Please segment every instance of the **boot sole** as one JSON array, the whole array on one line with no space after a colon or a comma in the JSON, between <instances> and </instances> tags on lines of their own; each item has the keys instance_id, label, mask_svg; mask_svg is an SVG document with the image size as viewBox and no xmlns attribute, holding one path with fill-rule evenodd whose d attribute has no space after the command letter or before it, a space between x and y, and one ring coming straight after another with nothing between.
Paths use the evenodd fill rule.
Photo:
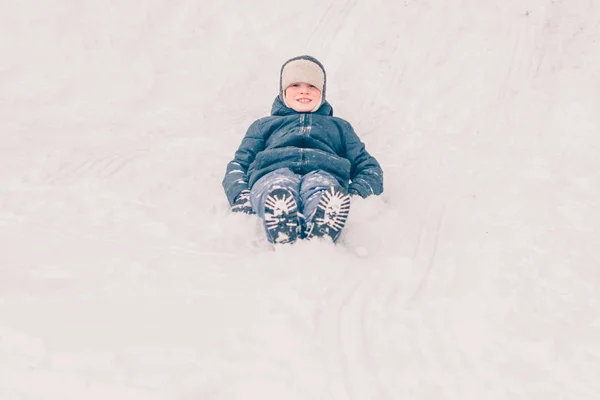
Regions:
<instances>
[{"instance_id":1,"label":"boot sole","mask_svg":"<svg viewBox=\"0 0 600 400\"><path fill-rule=\"evenodd\" d=\"M329 236L335 242L338 238L348 218L350 207L350 195L341 192L331 188L324 193L320 200L307 233L307 238Z\"/></svg>"},{"instance_id":2,"label":"boot sole","mask_svg":"<svg viewBox=\"0 0 600 400\"><path fill-rule=\"evenodd\" d=\"M265 201L264 217L267 235L272 243L291 243L297 240L299 227L300 226L297 203L292 194L289 190L281 188L277 188L269 192Z\"/></svg>"}]
</instances>

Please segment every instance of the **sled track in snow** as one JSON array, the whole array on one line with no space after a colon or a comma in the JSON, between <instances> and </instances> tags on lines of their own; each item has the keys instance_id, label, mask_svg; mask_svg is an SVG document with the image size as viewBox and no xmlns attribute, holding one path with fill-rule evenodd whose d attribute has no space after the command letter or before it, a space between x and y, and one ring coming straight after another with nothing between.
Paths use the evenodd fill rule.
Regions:
<instances>
[{"instance_id":1,"label":"sled track in snow","mask_svg":"<svg viewBox=\"0 0 600 400\"><path fill-rule=\"evenodd\" d=\"M333 384L332 390L336 399L354 399L363 398L365 388L362 382L369 372L364 370L363 363L368 357L368 344L365 335L364 320L368 301L364 296L360 296L366 284L365 280L366 272L361 272L356 276L347 271L342 280L337 283L335 288L330 288L319 300L319 309L315 310L316 330L316 335L325 348L336 349L335 353L330 354L327 361ZM358 373L358 380L353 379Z\"/></svg>"},{"instance_id":2,"label":"sled track in snow","mask_svg":"<svg viewBox=\"0 0 600 400\"><path fill-rule=\"evenodd\" d=\"M100 182L108 182L117 178L126 168L139 159L147 152L144 150L133 150L129 151L123 151L102 155L90 154L81 159L77 159L71 160L69 156L62 162L58 168L51 172L43 179L43 183L48 185L71 183L83 180L90 179Z\"/></svg>"},{"instance_id":3,"label":"sled track in snow","mask_svg":"<svg viewBox=\"0 0 600 400\"><path fill-rule=\"evenodd\" d=\"M108 237L97 237L87 231L80 231L73 229L63 229L60 225L36 219L21 217L0 215L0 226L5 231L10 232L11 238L22 238L22 242L39 238L39 243L45 243L51 239L54 246L62 244L72 246L77 243L92 246L100 251L107 246L113 250L118 250L123 253L134 253L139 255L166 256L173 256L189 258L199 261L206 262L206 257L217 259L229 259L243 257L239 255L220 252L205 251L192 245L160 242L152 241L152 245L145 246L134 240L124 241Z\"/></svg>"},{"instance_id":4,"label":"sled track in snow","mask_svg":"<svg viewBox=\"0 0 600 400\"><path fill-rule=\"evenodd\" d=\"M387 391L385 381L390 376L389 354L383 354L380 349L389 346L386 351L393 352L397 344L392 334L385 329L388 311L408 303L408 299L397 294L402 291L403 271L402 266L393 262L389 265L379 268L368 267L356 269L349 269L317 300L317 307L314 311L315 336L325 349L330 349L326 360L331 384L332 398L354 400L375 398L388 399L394 398ZM396 340L407 340L410 338L399 338Z\"/></svg>"},{"instance_id":5,"label":"sled track in snow","mask_svg":"<svg viewBox=\"0 0 600 400\"><path fill-rule=\"evenodd\" d=\"M356 5L354 0L335 0L337 1L332 1L309 36L307 43L310 45L314 45L315 41L327 36L333 31L335 36L340 31L345 21L353 10Z\"/></svg>"}]
</instances>

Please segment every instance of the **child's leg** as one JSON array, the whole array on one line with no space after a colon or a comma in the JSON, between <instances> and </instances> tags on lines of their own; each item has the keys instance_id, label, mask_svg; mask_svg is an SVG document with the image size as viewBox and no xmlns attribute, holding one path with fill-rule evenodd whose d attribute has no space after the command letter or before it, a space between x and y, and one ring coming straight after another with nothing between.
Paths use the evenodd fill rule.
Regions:
<instances>
[{"instance_id":1,"label":"child's leg","mask_svg":"<svg viewBox=\"0 0 600 400\"><path fill-rule=\"evenodd\" d=\"M299 195L300 176L294 173L289 169L285 168L277 170L265 175L255 183L251 189L250 196L250 201L254 210L263 221L268 240L273 243L288 243L296 240L300 229L300 223L298 207Z\"/></svg>"},{"instance_id":2,"label":"child's leg","mask_svg":"<svg viewBox=\"0 0 600 400\"><path fill-rule=\"evenodd\" d=\"M282 168L269 173L260 178L252 187L250 193L250 199L253 210L257 213L260 218L264 218L264 207L266 198L270 190L276 187L284 188L290 191L296 201L299 201L299 189L301 176L294 173L289 168Z\"/></svg>"},{"instance_id":3,"label":"child's leg","mask_svg":"<svg viewBox=\"0 0 600 400\"><path fill-rule=\"evenodd\" d=\"M313 171L302 178L300 186L300 196L304 209L304 214L306 217L306 236L309 238L315 236L330 236L334 242L339 236L348 216L350 205L350 197L334 176L324 171Z\"/></svg>"},{"instance_id":4,"label":"child's leg","mask_svg":"<svg viewBox=\"0 0 600 400\"><path fill-rule=\"evenodd\" d=\"M316 210L321 198L326 191L332 188L339 192L346 194L346 192L334 176L324 171L319 170L317 171L313 171L303 176L300 185L300 197L301 201L304 206L304 213L308 221L312 217Z\"/></svg>"}]
</instances>

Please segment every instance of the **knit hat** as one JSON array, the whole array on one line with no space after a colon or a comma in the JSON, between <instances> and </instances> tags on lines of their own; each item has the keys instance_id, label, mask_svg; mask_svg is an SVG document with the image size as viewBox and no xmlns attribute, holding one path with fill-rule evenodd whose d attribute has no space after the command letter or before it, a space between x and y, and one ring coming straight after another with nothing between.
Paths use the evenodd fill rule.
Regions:
<instances>
[{"instance_id":1,"label":"knit hat","mask_svg":"<svg viewBox=\"0 0 600 400\"><path fill-rule=\"evenodd\" d=\"M281 69L280 80L280 96L285 105L289 107L285 100L285 90L291 85L295 83L304 82L312 85L321 91L321 97L312 112L317 111L325 100L326 78L326 73L322 64L316 59L307 55L292 58L284 63Z\"/></svg>"}]
</instances>

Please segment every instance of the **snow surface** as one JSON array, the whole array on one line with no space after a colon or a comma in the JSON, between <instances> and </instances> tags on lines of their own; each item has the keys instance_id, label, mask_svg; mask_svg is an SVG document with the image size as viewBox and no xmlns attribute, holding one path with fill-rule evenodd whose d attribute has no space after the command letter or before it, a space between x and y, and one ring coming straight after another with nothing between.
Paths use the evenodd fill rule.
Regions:
<instances>
[{"instance_id":1,"label":"snow surface","mask_svg":"<svg viewBox=\"0 0 600 400\"><path fill-rule=\"evenodd\" d=\"M600 2L592 0L343 0L221 2L156 0L133 2L4 0L0 10L0 399L262 399L292 400L435 399L597 399L600 394L600 134ZM230 214L220 183L226 167L251 121L266 115L277 92L279 68L287 58L308 53L322 60L328 71L328 97L337 115L349 120L385 170L385 194L354 202L342 243L305 242L273 248L267 244L256 217Z\"/></svg>"}]
</instances>

